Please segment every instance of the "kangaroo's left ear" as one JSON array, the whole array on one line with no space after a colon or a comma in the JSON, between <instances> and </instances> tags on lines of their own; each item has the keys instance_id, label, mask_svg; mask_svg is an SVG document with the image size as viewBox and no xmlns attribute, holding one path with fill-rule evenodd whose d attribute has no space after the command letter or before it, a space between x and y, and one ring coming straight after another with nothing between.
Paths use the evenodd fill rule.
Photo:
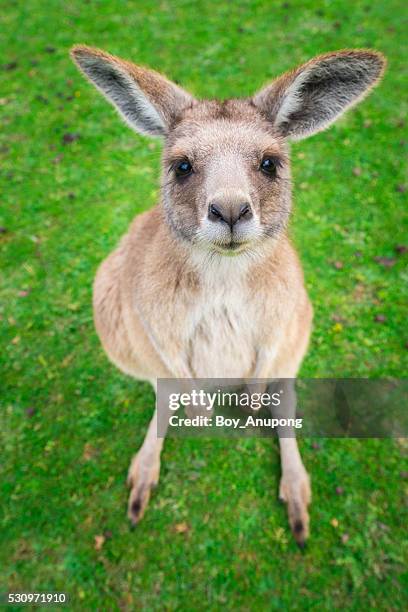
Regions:
<instances>
[{"instance_id":1,"label":"kangaroo's left ear","mask_svg":"<svg viewBox=\"0 0 408 612\"><path fill-rule=\"evenodd\" d=\"M370 90L382 77L386 63L385 57L379 52L368 50L344 50L319 56L278 78L255 95L253 99L254 103L270 121L272 121L282 135L293 140L299 140L327 128L333 122L346 110L364 98Z\"/></svg>"}]
</instances>

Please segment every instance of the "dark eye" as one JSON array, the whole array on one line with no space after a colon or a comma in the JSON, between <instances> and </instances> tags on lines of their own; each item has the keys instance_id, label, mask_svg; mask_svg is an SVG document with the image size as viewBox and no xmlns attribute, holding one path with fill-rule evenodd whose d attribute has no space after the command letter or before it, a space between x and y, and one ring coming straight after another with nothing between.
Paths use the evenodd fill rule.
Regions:
<instances>
[{"instance_id":1,"label":"dark eye","mask_svg":"<svg viewBox=\"0 0 408 612\"><path fill-rule=\"evenodd\" d=\"M277 163L275 159L271 157L264 157L260 165L260 170L265 174L269 176L274 177L276 176L276 171Z\"/></svg>"},{"instance_id":2,"label":"dark eye","mask_svg":"<svg viewBox=\"0 0 408 612\"><path fill-rule=\"evenodd\" d=\"M181 177L189 175L192 171L192 166L188 160L185 160L178 162L175 167L175 171L176 175Z\"/></svg>"}]
</instances>

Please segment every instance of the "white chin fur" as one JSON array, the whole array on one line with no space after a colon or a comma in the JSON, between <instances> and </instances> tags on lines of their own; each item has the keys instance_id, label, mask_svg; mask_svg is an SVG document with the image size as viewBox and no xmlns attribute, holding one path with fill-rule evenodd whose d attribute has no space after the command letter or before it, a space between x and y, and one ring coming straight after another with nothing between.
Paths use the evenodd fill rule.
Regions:
<instances>
[{"instance_id":1,"label":"white chin fur","mask_svg":"<svg viewBox=\"0 0 408 612\"><path fill-rule=\"evenodd\" d=\"M262 234L258 222L253 220L234 230L232 234L227 226L222 223L215 223L205 220L202 225L197 235L199 242L215 248L223 252L228 250L233 251L233 249L228 249L231 242L243 245L241 247L235 247L242 252L252 244L258 241Z\"/></svg>"}]
</instances>

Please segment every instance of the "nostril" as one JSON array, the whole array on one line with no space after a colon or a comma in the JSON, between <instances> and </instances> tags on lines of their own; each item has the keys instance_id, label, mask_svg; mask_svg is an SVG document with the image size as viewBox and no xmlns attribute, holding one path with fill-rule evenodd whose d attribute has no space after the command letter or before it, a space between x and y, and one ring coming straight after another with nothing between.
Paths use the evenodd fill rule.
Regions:
<instances>
[{"instance_id":1,"label":"nostril","mask_svg":"<svg viewBox=\"0 0 408 612\"><path fill-rule=\"evenodd\" d=\"M208 215L209 219L215 221L220 220L224 220L224 217L219 207L215 204L211 204L209 207Z\"/></svg>"},{"instance_id":2,"label":"nostril","mask_svg":"<svg viewBox=\"0 0 408 612\"><path fill-rule=\"evenodd\" d=\"M250 220L253 215L250 204L246 202L240 205L235 204L228 206L216 202L208 205L208 220L215 222L224 222L232 228L239 220Z\"/></svg>"},{"instance_id":3,"label":"nostril","mask_svg":"<svg viewBox=\"0 0 408 612\"><path fill-rule=\"evenodd\" d=\"M251 208L249 204L245 203L246 204L242 204L239 210L239 214L238 219L245 218L245 219L249 219L253 216L252 213Z\"/></svg>"},{"instance_id":4,"label":"nostril","mask_svg":"<svg viewBox=\"0 0 408 612\"><path fill-rule=\"evenodd\" d=\"M210 208L210 213L217 217L222 217L221 213L217 207L215 205L211 205Z\"/></svg>"}]
</instances>

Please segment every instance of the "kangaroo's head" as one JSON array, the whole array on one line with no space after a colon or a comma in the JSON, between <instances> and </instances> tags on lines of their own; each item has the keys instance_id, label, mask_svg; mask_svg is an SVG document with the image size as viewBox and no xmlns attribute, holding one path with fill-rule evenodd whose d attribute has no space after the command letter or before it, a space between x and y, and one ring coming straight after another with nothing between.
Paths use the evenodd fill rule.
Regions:
<instances>
[{"instance_id":1,"label":"kangaroo's head","mask_svg":"<svg viewBox=\"0 0 408 612\"><path fill-rule=\"evenodd\" d=\"M169 226L180 239L203 248L227 254L242 252L269 238L278 236L286 226L291 206L290 172L287 142L304 138L326 128L350 107L360 101L382 76L386 61L381 54L370 50L347 50L321 55L276 79L251 98L220 101L198 100L158 73L86 46L75 46L72 51L73 58L85 75L117 109L129 126L141 133L164 138L162 186L163 202Z\"/></svg>"}]
</instances>

